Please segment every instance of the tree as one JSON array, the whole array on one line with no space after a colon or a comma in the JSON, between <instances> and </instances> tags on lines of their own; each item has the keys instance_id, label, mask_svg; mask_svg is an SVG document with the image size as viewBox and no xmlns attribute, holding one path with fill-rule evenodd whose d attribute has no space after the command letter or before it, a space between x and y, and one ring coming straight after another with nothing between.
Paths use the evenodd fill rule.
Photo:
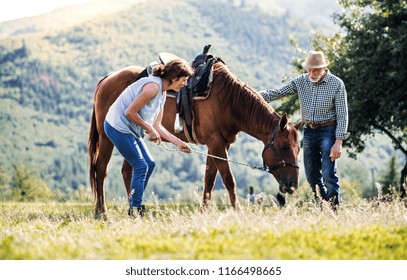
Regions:
<instances>
[{"instance_id":1,"label":"tree","mask_svg":"<svg viewBox=\"0 0 407 280\"><path fill-rule=\"evenodd\" d=\"M384 133L391 139L395 149L400 151L405 155L406 159L400 178L400 189L402 197L406 197L407 155L407 100L407 66L407 1L381 0L339 0L340 4L345 9L342 15L335 14L335 21L342 29L343 33L338 33L331 37L316 34L313 43L315 49L324 51L330 62L329 69L343 80L347 88L349 111L349 128L350 136L345 142L354 157L365 149L364 136L370 136L376 133ZM298 69L298 64L294 63Z\"/></svg>"},{"instance_id":2,"label":"tree","mask_svg":"<svg viewBox=\"0 0 407 280\"><path fill-rule=\"evenodd\" d=\"M11 195L10 199L17 201L46 201L52 199L52 193L46 185L44 181L35 175L22 164L15 165L14 173L11 179L10 185L11 191Z\"/></svg>"},{"instance_id":3,"label":"tree","mask_svg":"<svg viewBox=\"0 0 407 280\"><path fill-rule=\"evenodd\" d=\"M5 172L4 172L2 167L0 167L0 200L5 200L9 197L10 189L8 186L8 182L10 178L7 176Z\"/></svg>"},{"instance_id":4,"label":"tree","mask_svg":"<svg viewBox=\"0 0 407 280\"><path fill-rule=\"evenodd\" d=\"M379 181L382 187L381 191L383 195L388 195L392 194L392 189L396 187L398 183L397 176L397 159L395 155L393 155L389 163L388 168Z\"/></svg>"}]
</instances>

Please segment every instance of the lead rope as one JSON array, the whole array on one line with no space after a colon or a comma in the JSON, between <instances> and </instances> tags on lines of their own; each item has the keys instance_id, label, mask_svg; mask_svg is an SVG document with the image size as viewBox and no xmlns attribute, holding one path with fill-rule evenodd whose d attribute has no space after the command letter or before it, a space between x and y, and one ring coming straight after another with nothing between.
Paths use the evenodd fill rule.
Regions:
<instances>
[{"instance_id":1,"label":"lead rope","mask_svg":"<svg viewBox=\"0 0 407 280\"><path fill-rule=\"evenodd\" d=\"M224 158L213 155L203 152L197 150L191 149L191 152L199 154L221 160L236 164L245 166L250 167L253 169L261 170L262 171L266 172L268 171L263 168L265 167L260 167L252 164L239 162L234 160ZM178 152L181 150L177 149L171 149L166 146L163 142L161 142L161 146L168 151L173 152Z\"/></svg>"}]
</instances>

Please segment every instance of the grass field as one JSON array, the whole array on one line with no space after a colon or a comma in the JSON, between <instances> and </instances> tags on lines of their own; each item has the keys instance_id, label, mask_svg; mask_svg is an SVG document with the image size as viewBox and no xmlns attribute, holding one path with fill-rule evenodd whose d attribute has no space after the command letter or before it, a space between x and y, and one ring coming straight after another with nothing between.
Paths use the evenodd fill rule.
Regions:
<instances>
[{"instance_id":1,"label":"grass field","mask_svg":"<svg viewBox=\"0 0 407 280\"><path fill-rule=\"evenodd\" d=\"M291 200L285 208L273 207L246 206L240 211L229 210L222 207L213 206L204 213L200 212L197 205L189 205L174 203L159 203L147 205L148 212L145 218L133 220L127 216L127 207L125 203L109 204L109 215L107 220L94 220L93 203L22 203L0 202L0 260L31 260L36 259L59 260L123 260L128 259L165 260L213 260L238 259L257 260L261 259L300 260L407 260L407 209L399 200L388 203L370 203L362 200L352 205L345 205L335 213L326 207L323 211L311 204L299 204Z\"/></svg>"}]
</instances>

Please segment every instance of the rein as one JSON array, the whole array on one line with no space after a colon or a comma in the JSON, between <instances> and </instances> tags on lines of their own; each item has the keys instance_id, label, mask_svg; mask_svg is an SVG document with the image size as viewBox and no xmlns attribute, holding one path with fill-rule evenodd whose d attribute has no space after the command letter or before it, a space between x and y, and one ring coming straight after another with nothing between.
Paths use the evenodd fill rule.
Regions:
<instances>
[{"instance_id":1,"label":"rein","mask_svg":"<svg viewBox=\"0 0 407 280\"><path fill-rule=\"evenodd\" d=\"M237 164L249 167L266 172L270 173L273 171L287 166L299 169L299 167L297 163L289 163L282 159L274 145L274 139L277 133L278 127L277 125L273 132L270 140L265 146L262 153L270 147L272 151L278 162L278 164L271 166L267 166L263 161L263 167L260 167L252 164L239 162L237 161L209 154L209 153L202 152L197 150L191 149L191 152L199 154L217 159L230 162L231 163ZM174 152L177 151L181 151L178 149L172 149L168 148L162 141L161 146L168 151Z\"/></svg>"},{"instance_id":2,"label":"rein","mask_svg":"<svg viewBox=\"0 0 407 280\"><path fill-rule=\"evenodd\" d=\"M255 169L263 171L268 172L267 168L263 167L261 167L248 163L244 163L229 159L213 155L203 152L197 150L191 149L191 152L203 155L217 159L230 162L231 163L237 164L245 166L250 167L253 169ZM171 149L167 147L164 143L161 143L161 146L168 151L174 152L179 151L181 151L178 149Z\"/></svg>"},{"instance_id":3,"label":"rein","mask_svg":"<svg viewBox=\"0 0 407 280\"><path fill-rule=\"evenodd\" d=\"M271 172L280 168L286 167L286 166L295 168L299 169L298 163L297 162L293 163L286 162L286 161L282 159L274 145L274 139L277 133L278 127L280 126L276 126L273 132L270 140L265 146L263 150L263 154L270 147L272 151L274 156L277 160L278 164L271 166L267 166L264 161L263 164L263 170L268 172L271 173Z\"/></svg>"}]
</instances>

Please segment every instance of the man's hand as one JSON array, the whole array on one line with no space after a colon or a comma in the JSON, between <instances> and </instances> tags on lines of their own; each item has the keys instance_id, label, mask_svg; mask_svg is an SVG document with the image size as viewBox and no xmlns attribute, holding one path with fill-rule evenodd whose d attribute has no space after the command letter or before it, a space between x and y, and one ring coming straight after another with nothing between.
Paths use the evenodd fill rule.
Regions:
<instances>
[{"instance_id":1,"label":"man's hand","mask_svg":"<svg viewBox=\"0 0 407 280\"><path fill-rule=\"evenodd\" d=\"M340 158L342 151L342 144L343 140L337 138L334 144L331 149L330 154L331 161L333 161L339 158Z\"/></svg>"}]
</instances>

